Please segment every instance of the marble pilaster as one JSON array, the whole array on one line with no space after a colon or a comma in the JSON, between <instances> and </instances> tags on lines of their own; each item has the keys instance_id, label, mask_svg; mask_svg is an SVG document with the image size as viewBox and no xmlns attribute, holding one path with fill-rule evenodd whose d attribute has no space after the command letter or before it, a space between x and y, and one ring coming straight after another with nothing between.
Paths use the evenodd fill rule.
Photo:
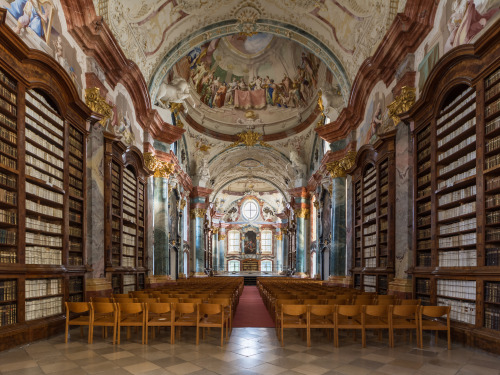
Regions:
<instances>
[{"instance_id":1,"label":"marble pilaster","mask_svg":"<svg viewBox=\"0 0 500 375\"><path fill-rule=\"evenodd\" d=\"M168 178L156 177L154 179L154 275L170 275L170 255L168 229Z\"/></svg>"},{"instance_id":2,"label":"marble pilaster","mask_svg":"<svg viewBox=\"0 0 500 375\"><path fill-rule=\"evenodd\" d=\"M332 179L332 207L331 212L332 234L332 241L330 251L330 276L346 276L346 177L337 177Z\"/></svg>"},{"instance_id":3,"label":"marble pilaster","mask_svg":"<svg viewBox=\"0 0 500 375\"><path fill-rule=\"evenodd\" d=\"M147 267L151 274L153 272L154 256L154 250L155 246L154 239L154 230L153 226L154 220L153 220L155 205L154 197L155 185L155 178L151 175L147 180L147 213L146 211L147 219L147 226L146 230L147 242Z\"/></svg>"},{"instance_id":4,"label":"marble pilaster","mask_svg":"<svg viewBox=\"0 0 500 375\"><path fill-rule=\"evenodd\" d=\"M226 234L224 230L218 238L219 242L218 253L218 270L220 271L224 271L225 269L225 255L224 257L225 251L225 244L226 244L225 240Z\"/></svg>"}]
</instances>

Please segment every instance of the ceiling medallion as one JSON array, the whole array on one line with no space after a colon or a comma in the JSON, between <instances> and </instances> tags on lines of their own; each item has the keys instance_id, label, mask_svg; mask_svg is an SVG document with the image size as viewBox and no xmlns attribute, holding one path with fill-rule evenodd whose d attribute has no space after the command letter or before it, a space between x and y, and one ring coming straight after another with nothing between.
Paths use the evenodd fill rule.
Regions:
<instances>
[{"instance_id":1,"label":"ceiling medallion","mask_svg":"<svg viewBox=\"0 0 500 375\"><path fill-rule=\"evenodd\" d=\"M237 27L242 35L251 36L257 34L257 28L256 21L261 17L261 11L253 4L249 2L243 5L234 13L238 21L238 25Z\"/></svg>"}]
</instances>

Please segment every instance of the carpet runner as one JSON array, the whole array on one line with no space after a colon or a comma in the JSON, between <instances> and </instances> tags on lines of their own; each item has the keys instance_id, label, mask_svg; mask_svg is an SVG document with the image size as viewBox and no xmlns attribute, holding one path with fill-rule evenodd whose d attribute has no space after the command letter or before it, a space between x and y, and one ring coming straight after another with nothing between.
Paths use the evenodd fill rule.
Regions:
<instances>
[{"instance_id":1,"label":"carpet runner","mask_svg":"<svg viewBox=\"0 0 500 375\"><path fill-rule=\"evenodd\" d=\"M233 327L275 327L274 323L260 296L260 295L256 286L250 286L246 285L240 298L236 313L233 319Z\"/></svg>"}]
</instances>

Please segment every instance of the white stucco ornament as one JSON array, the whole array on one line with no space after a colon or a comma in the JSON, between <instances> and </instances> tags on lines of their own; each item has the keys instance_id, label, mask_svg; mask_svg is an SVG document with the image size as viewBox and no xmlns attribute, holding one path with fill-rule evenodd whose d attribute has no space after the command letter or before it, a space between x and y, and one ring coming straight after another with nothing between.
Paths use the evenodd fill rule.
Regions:
<instances>
[{"instance_id":1,"label":"white stucco ornament","mask_svg":"<svg viewBox=\"0 0 500 375\"><path fill-rule=\"evenodd\" d=\"M181 78L174 78L169 84L164 82L160 85L157 96L155 104L163 108L167 107L168 103L183 103L187 99L191 99L190 89L188 83L185 79ZM183 106L186 108L188 106Z\"/></svg>"}]
</instances>

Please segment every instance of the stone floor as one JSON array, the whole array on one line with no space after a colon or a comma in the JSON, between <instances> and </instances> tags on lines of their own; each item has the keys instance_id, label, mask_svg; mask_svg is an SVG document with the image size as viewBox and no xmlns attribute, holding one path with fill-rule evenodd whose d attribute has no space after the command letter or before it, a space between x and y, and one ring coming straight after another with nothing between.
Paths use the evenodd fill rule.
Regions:
<instances>
[{"instance_id":1,"label":"stone floor","mask_svg":"<svg viewBox=\"0 0 500 375\"><path fill-rule=\"evenodd\" d=\"M355 375L374 374L471 375L500 374L500 357L454 344L451 352L445 349L446 343L441 339L436 347L430 335L424 337L425 345L423 350L404 342L403 335L396 337L396 348L388 349L386 336L382 342L378 342L375 335L369 332L367 348L362 350L359 339L355 342L350 334L341 336L341 347L337 348L319 332L314 333L312 345L309 349L294 330L285 331L285 347L281 348L273 328L235 328L229 341L222 350L219 346L219 335L214 330L199 346L195 345L194 330L185 329L182 339L171 346L167 340L168 333L144 346L140 342L139 335L134 335L131 341L124 341L118 346L113 346L108 339L104 340L98 335L91 346L79 337L79 328L72 330L69 344L64 344L63 335L0 353L0 373L6 375L37 374L66 375L97 374L146 374L150 375L165 374L237 374L241 375L258 374L272 375L277 374L291 375L296 374L316 375L327 374L351 374Z\"/></svg>"}]
</instances>

